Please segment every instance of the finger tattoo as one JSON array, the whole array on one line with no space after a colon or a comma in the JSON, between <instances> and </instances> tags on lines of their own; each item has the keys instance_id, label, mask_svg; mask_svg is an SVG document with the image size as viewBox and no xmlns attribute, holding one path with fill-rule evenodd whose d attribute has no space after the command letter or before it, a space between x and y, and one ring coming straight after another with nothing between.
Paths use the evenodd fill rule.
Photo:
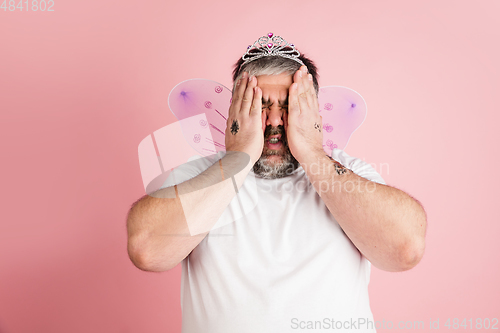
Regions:
<instances>
[{"instance_id":1,"label":"finger tattoo","mask_svg":"<svg viewBox=\"0 0 500 333\"><path fill-rule=\"evenodd\" d=\"M321 128L319 124L317 123L315 123L314 126L314 128L320 132L321 132Z\"/></svg>"},{"instance_id":2,"label":"finger tattoo","mask_svg":"<svg viewBox=\"0 0 500 333\"><path fill-rule=\"evenodd\" d=\"M231 133L234 135L238 133L239 129L238 121L236 120L237 119L233 120L231 127Z\"/></svg>"}]
</instances>

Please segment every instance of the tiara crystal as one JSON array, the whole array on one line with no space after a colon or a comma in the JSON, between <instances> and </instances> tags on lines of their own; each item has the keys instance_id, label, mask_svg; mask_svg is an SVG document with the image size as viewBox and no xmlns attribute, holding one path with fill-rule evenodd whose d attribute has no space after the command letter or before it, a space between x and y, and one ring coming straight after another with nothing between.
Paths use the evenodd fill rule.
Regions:
<instances>
[{"instance_id":1,"label":"tiara crystal","mask_svg":"<svg viewBox=\"0 0 500 333\"><path fill-rule=\"evenodd\" d=\"M293 44L290 44L280 36L276 36L272 33L268 33L268 34L259 38L253 45L249 45L246 52L242 57L243 63L242 65L263 57L272 56L278 56L291 59L303 65L305 64L299 59L300 53L298 50L296 50Z\"/></svg>"}]
</instances>

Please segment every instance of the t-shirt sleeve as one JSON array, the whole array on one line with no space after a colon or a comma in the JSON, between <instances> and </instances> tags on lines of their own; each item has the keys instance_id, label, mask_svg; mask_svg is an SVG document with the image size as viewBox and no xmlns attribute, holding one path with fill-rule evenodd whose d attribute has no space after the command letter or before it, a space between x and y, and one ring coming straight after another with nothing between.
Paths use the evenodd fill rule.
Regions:
<instances>
[{"instance_id":1,"label":"t-shirt sleeve","mask_svg":"<svg viewBox=\"0 0 500 333\"><path fill-rule=\"evenodd\" d=\"M384 185L386 185L384 180L375 170L370 164L358 158L350 156L340 149L334 148L332 152L332 158L344 166L352 171L359 176L371 181Z\"/></svg>"}]
</instances>

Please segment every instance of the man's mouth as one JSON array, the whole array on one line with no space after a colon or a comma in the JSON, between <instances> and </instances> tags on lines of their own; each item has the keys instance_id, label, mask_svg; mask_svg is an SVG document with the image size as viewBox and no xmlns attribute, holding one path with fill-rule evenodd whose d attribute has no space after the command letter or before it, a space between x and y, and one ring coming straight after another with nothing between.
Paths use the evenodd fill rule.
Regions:
<instances>
[{"instance_id":1,"label":"man's mouth","mask_svg":"<svg viewBox=\"0 0 500 333\"><path fill-rule=\"evenodd\" d=\"M276 134L278 135L272 135L268 137L268 142L272 144L274 144L280 142L281 136L281 134Z\"/></svg>"},{"instance_id":2,"label":"man's mouth","mask_svg":"<svg viewBox=\"0 0 500 333\"><path fill-rule=\"evenodd\" d=\"M267 147L272 150L277 150L281 148L282 144L281 138L281 134L277 134L279 135L273 135L268 137L267 143Z\"/></svg>"}]
</instances>

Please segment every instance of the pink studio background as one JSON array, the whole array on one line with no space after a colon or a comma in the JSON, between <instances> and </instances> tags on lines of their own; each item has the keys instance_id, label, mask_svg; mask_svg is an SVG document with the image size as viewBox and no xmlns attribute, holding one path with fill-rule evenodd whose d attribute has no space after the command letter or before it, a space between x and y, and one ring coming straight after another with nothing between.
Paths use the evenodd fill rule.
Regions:
<instances>
[{"instance_id":1,"label":"pink studio background","mask_svg":"<svg viewBox=\"0 0 500 333\"><path fill-rule=\"evenodd\" d=\"M286 38L315 60L321 72L320 85L345 85L361 93L368 105L368 118L353 136L345 151L374 164L388 183L406 191L424 203L429 222L425 257L415 269L400 273L388 273L373 268L370 294L375 321L426 321L439 319L443 331L446 318L500 318L500 227L498 209L499 122L500 52L499 1L460 2L456 1L260 1L236 3L232 1L56 1L53 12L0 11L0 90L2 173L2 216L0 226L0 332L180 332L180 266L166 273L144 273L133 266L127 257L125 219L130 204L144 194L137 154L138 142L153 132L175 120L167 105L168 92L180 81L192 78L209 78L230 86L231 66L253 40L270 31Z\"/></svg>"}]
</instances>

